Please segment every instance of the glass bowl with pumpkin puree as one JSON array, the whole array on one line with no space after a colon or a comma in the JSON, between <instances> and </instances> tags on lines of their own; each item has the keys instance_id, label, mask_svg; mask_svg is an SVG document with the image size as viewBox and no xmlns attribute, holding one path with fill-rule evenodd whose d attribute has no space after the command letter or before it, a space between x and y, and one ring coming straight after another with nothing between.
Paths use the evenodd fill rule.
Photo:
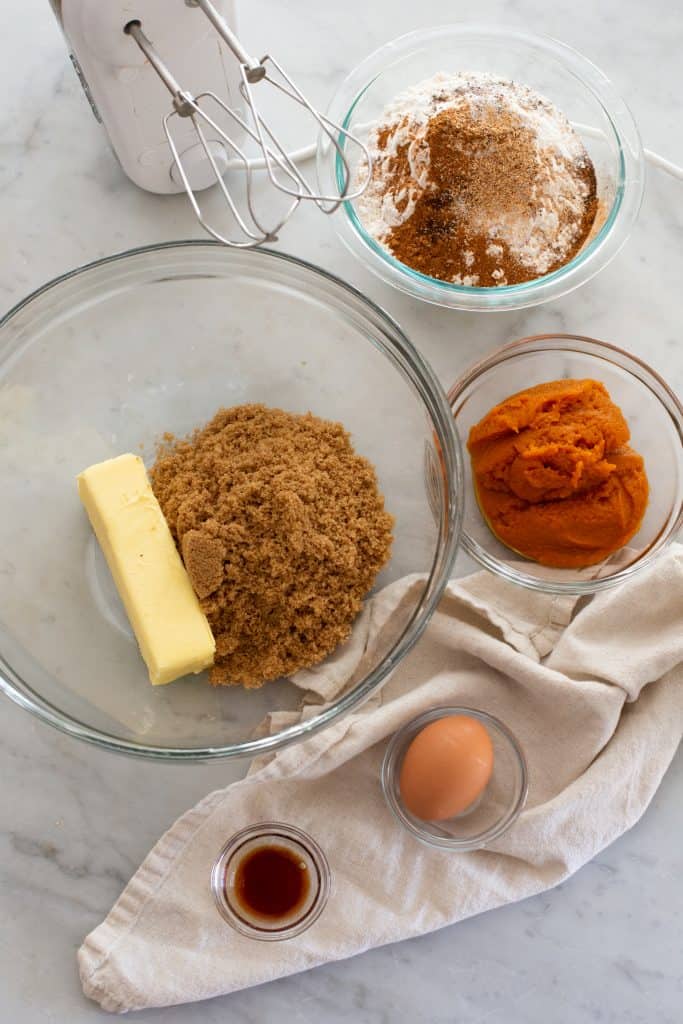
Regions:
<instances>
[{"instance_id":1,"label":"glass bowl with pumpkin puree","mask_svg":"<svg viewBox=\"0 0 683 1024\"><path fill-rule=\"evenodd\" d=\"M449 390L449 399L459 435L465 449L465 503L462 548L472 559L504 578L536 591L584 595L614 586L649 565L683 527L683 405L665 381L642 360L609 343L574 335L539 335L508 344L467 371Z\"/></svg>"}]
</instances>

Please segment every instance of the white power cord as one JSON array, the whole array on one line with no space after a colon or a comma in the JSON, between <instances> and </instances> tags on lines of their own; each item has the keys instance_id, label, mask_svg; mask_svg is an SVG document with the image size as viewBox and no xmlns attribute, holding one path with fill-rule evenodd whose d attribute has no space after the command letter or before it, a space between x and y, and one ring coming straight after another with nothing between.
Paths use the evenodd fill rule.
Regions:
<instances>
[{"instance_id":1,"label":"white power cord","mask_svg":"<svg viewBox=\"0 0 683 1024\"><path fill-rule=\"evenodd\" d=\"M306 146L301 147L286 154L288 159L295 163L302 163L311 159L316 155L317 149L317 141ZM249 170L261 170L266 168L266 162L264 157L250 159L247 164ZM229 168L245 166L240 161L230 161L227 166Z\"/></svg>"},{"instance_id":2,"label":"white power cord","mask_svg":"<svg viewBox=\"0 0 683 1024\"><path fill-rule=\"evenodd\" d=\"M644 154L645 158L649 163L675 178L679 180L683 180L683 168L654 152L644 148Z\"/></svg>"},{"instance_id":3,"label":"white power cord","mask_svg":"<svg viewBox=\"0 0 683 1024\"><path fill-rule=\"evenodd\" d=\"M644 149L643 153L646 161L679 180L683 180L683 168L682 168L651 150ZM582 134L590 138L604 138L605 134L601 129L597 129L591 126L576 122L572 122L572 127Z\"/></svg>"},{"instance_id":4,"label":"white power cord","mask_svg":"<svg viewBox=\"0 0 683 1024\"><path fill-rule=\"evenodd\" d=\"M649 149L642 150L646 161L678 180L683 180L683 168ZM297 149L287 154L288 158L295 163L303 163L313 158L317 150L317 143L313 143ZM253 170L262 170L266 168L265 158L261 157L248 160L248 169ZM243 167L242 163L238 161L231 161L227 165L228 169ZM588 129L585 134L601 135L602 133L594 129ZM585 130L585 126L574 126Z\"/></svg>"}]
</instances>

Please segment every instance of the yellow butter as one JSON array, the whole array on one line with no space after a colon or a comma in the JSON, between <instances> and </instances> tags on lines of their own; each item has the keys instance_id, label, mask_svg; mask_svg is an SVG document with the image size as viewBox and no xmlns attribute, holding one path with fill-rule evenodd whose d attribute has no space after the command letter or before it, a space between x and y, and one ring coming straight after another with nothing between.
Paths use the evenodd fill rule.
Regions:
<instances>
[{"instance_id":1,"label":"yellow butter","mask_svg":"<svg viewBox=\"0 0 683 1024\"><path fill-rule=\"evenodd\" d=\"M164 684L189 673L199 673L214 663L215 640L194 591L158 502L151 488L142 459L132 454L126 454L90 467L78 475L78 491L105 557L123 603L153 684Z\"/></svg>"}]
</instances>

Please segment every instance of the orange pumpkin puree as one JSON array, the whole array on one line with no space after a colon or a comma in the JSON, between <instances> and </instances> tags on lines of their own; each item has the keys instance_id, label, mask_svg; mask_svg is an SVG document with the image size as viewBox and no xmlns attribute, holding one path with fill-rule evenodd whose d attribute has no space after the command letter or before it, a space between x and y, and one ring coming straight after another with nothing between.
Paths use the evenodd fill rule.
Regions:
<instances>
[{"instance_id":1,"label":"orange pumpkin puree","mask_svg":"<svg viewBox=\"0 0 683 1024\"><path fill-rule=\"evenodd\" d=\"M507 547L546 566L578 568L595 564L623 546L638 530L648 502L648 482L642 457L627 445L631 434L623 414L600 381L569 379L540 384L511 396L493 408L470 432L468 443L477 500L490 529Z\"/></svg>"}]
</instances>

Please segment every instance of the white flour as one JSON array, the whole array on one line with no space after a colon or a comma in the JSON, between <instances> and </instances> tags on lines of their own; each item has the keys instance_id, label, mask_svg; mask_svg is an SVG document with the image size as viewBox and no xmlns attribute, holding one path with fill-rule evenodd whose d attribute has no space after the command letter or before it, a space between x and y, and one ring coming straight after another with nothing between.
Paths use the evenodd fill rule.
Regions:
<instances>
[{"instance_id":1,"label":"white flour","mask_svg":"<svg viewBox=\"0 0 683 1024\"><path fill-rule=\"evenodd\" d=\"M356 203L357 212L367 232L385 246L392 229L404 223L414 211L416 200L431 188L429 147L425 137L431 119L445 109L469 107L469 115L475 120L485 108L508 111L532 131L540 169L524 217L516 210L486 211L487 221L472 225L490 244L485 251L492 257L503 256L503 242L509 254L539 277L571 251L576 240L590 191L584 171L591 166L585 147L565 116L547 99L525 86L484 72L441 73L400 93L384 110L381 118L369 133L368 143L373 163L372 181ZM392 169L404 146L410 170L409 183L392 192ZM478 283L477 275L458 273L450 280L471 286ZM462 267L471 267L475 258L465 249L458 255ZM497 285L506 283L504 269L498 268L492 275ZM470 211L470 221L477 218L477 210Z\"/></svg>"}]
</instances>

